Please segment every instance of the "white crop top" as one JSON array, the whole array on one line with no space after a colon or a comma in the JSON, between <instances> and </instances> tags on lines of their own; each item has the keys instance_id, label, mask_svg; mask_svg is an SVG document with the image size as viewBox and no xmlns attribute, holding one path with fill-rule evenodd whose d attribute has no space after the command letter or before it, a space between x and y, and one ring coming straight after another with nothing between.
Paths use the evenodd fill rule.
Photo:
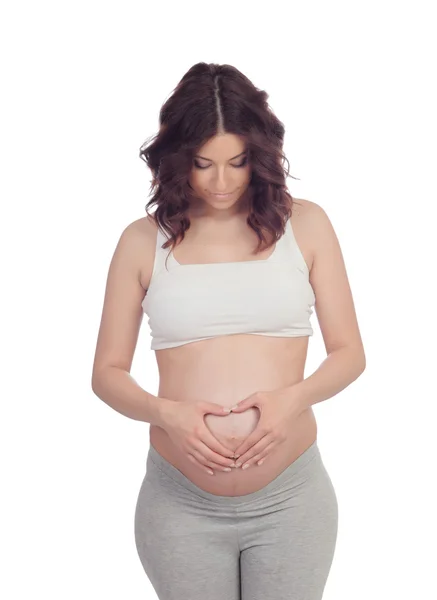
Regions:
<instances>
[{"instance_id":1,"label":"white crop top","mask_svg":"<svg viewBox=\"0 0 437 600\"><path fill-rule=\"evenodd\" d=\"M277 242L273 252L267 259L246 261L199 264L181 264L177 262L169 248L163 249L162 245L167 238L158 226L153 272L149 286L141 305L147 315L152 338L151 350L160 350L225 335L248 334L281 337L311 336L313 332L310 320L316 298L309 280L309 270L298 246L289 220L284 234Z\"/></svg>"}]
</instances>

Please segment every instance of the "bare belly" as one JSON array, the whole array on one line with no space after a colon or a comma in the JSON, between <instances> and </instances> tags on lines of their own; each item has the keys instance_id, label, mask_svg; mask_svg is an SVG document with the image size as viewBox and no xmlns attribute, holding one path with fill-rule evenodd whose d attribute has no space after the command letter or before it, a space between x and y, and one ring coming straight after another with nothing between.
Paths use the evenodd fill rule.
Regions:
<instances>
[{"instance_id":1,"label":"bare belly","mask_svg":"<svg viewBox=\"0 0 437 600\"><path fill-rule=\"evenodd\" d=\"M160 378L158 396L176 401L207 401L230 407L255 392L278 389L295 384L303 379L309 337L289 338L280 338L252 335L235 335L216 338L156 352ZM150 425L150 444L169 462L200 488L210 493L226 496L244 495L259 490L275 478L314 442L317 436L317 424L311 408L302 413L286 441L273 449L261 466L254 465L247 469L235 468L229 473L215 469L213 477L204 472L176 449L166 431L155 425ZM205 423L215 437L231 450L236 449L256 427L259 417L258 408L251 408L242 413L221 416L205 414Z\"/></svg>"}]
</instances>

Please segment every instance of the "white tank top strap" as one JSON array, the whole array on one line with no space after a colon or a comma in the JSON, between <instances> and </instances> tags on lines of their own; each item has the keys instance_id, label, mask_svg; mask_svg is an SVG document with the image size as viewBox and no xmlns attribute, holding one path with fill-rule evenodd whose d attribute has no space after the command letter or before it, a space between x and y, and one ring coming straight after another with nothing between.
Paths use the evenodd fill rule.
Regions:
<instances>
[{"instance_id":1,"label":"white tank top strap","mask_svg":"<svg viewBox=\"0 0 437 600\"><path fill-rule=\"evenodd\" d=\"M162 246L168 238L161 230L159 226L157 228L157 233L155 253L153 272L153 276L155 276L159 273L166 268L166 260L169 253L171 249L170 247L164 249ZM167 269L169 270L171 262L167 260Z\"/></svg>"},{"instance_id":2,"label":"white tank top strap","mask_svg":"<svg viewBox=\"0 0 437 600\"><path fill-rule=\"evenodd\" d=\"M309 270L304 257L295 237L291 218L287 221L286 231L284 237L284 247L286 248L288 255L288 259L294 259L297 268L307 275L309 274Z\"/></svg>"}]
</instances>

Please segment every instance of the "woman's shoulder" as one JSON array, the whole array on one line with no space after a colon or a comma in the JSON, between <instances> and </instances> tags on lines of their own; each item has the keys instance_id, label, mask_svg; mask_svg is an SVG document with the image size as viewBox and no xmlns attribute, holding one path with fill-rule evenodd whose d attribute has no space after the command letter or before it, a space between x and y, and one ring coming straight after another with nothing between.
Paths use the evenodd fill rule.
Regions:
<instances>
[{"instance_id":1,"label":"woman's shoulder","mask_svg":"<svg viewBox=\"0 0 437 600\"><path fill-rule=\"evenodd\" d=\"M297 215L299 216L302 215L304 216L316 213L321 207L320 205L313 201L307 199L301 198L293 197L292 210L292 216Z\"/></svg>"},{"instance_id":2,"label":"woman's shoulder","mask_svg":"<svg viewBox=\"0 0 437 600\"><path fill-rule=\"evenodd\" d=\"M127 225L126 230L133 236L139 236L143 238L147 238L150 242L156 236L157 226L156 220L154 219L153 215L148 214L133 221Z\"/></svg>"},{"instance_id":3,"label":"woman's shoulder","mask_svg":"<svg viewBox=\"0 0 437 600\"><path fill-rule=\"evenodd\" d=\"M324 208L319 204L311 200L299 198L293 198L292 213L291 220L294 227L301 229L305 232L306 235L314 235L315 233L319 233L323 230L331 227L331 222Z\"/></svg>"},{"instance_id":4,"label":"woman's shoulder","mask_svg":"<svg viewBox=\"0 0 437 600\"><path fill-rule=\"evenodd\" d=\"M149 257L149 261L153 259L157 237L157 226L154 219L148 215L137 219L136 219L125 226L121 235L121 237L133 250L133 255L139 257L144 261L144 257Z\"/></svg>"}]
</instances>

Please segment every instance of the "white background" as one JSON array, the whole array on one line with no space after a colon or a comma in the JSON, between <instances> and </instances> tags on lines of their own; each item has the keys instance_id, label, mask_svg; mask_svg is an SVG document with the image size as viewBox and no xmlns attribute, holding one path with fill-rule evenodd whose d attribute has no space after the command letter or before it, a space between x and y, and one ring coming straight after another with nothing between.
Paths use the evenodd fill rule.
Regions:
<instances>
[{"instance_id":1,"label":"white background","mask_svg":"<svg viewBox=\"0 0 437 600\"><path fill-rule=\"evenodd\" d=\"M342 393L315 406L321 452L337 492L340 512L338 542L323 600L436 599L436 452L434 444L436 409L436 219L436 20L432 16L433 2L269 2L265 4L210 2L165 3L132 1L16 2L3 4L0 15L1 73L1 346L2 354L1 485L1 596L8 600L39 597L68 600L157 598L136 555L133 525L135 502L145 472L149 424L125 418L96 397L91 390L91 372L109 262L124 226L145 214L151 175L138 153L140 145L157 131L159 109L185 72L199 61L233 64L269 95L269 103L286 128L285 152L290 163L289 191L320 204L333 221L344 255L367 357L367 370ZM158 393L158 373L145 318L131 374L149 393ZM305 376L309 376L326 356L315 316Z\"/></svg>"}]
</instances>

